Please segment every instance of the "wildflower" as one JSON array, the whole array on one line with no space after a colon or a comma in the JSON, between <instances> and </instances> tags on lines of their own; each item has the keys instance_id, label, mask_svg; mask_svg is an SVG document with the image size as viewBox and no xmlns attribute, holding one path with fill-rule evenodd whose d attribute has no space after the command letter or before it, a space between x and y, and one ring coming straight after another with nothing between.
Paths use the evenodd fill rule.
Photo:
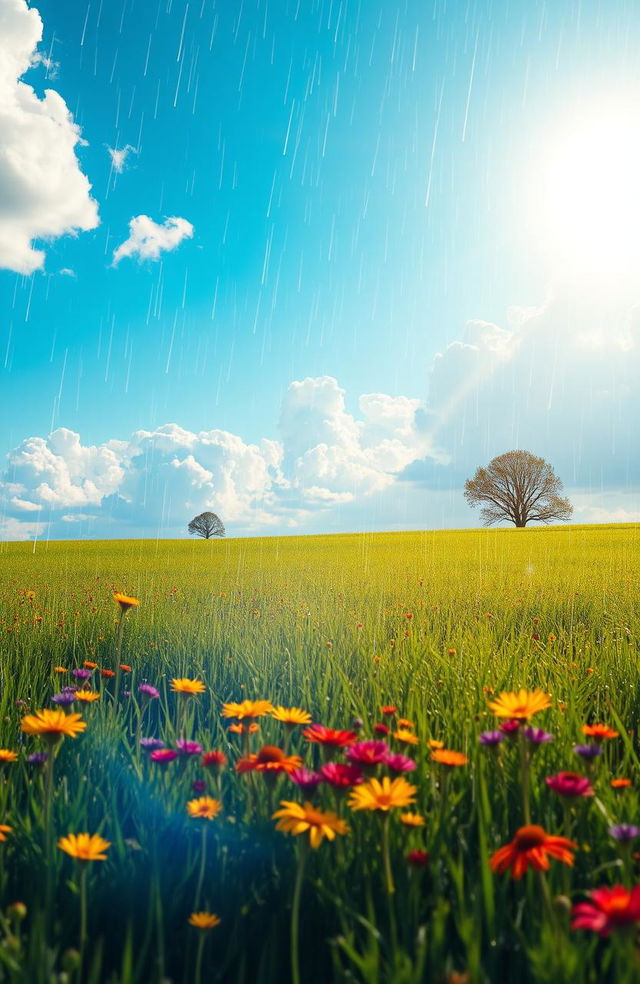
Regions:
<instances>
[{"instance_id":1,"label":"wildflower","mask_svg":"<svg viewBox=\"0 0 640 984\"><path fill-rule=\"evenodd\" d=\"M115 671L108 669L102 669L101 671L101 675L106 678L111 678L115 675Z\"/></svg>"},{"instance_id":2,"label":"wildflower","mask_svg":"<svg viewBox=\"0 0 640 984\"><path fill-rule=\"evenodd\" d=\"M145 749L150 750L154 750L159 749L164 747L164 743L161 739L153 737L142 737L139 741L140 746Z\"/></svg>"},{"instance_id":3,"label":"wildflower","mask_svg":"<svg viewBox=\"0 0 640 984\"><path fill-rule=\"evenodd\" d=\"M574 746L573 751L581 757L589 760L597 757L601 755L603 750L601 745L597 744L582 744Z\"/></svg>"},{"instance_id":4,"label":"wildflower","mask_svg":"<svg viewBox=\"0 0 640 984\"><path fill-rule=\"evenodd\" d=\"M320 774L323 780L327 782L335 788L349 788L363 781L363 775L357 765L330 762L321 766L320 770Z\"/></svg>"},{"instance_id":5,"label":"wildflower","mask_svg":"<svg viewBox=\"0 0 640 984\"><path fill-rule=\"evenodd\" d=\"M194 755L200 755L203 750L202 745L198 742L186 739L177 739L176 744L177 750L183 755L189 756Z\"/></svg>"},{"instance_id":6,"label":"wildflower","mask_svg":"<svg viewBox=\"0 0 640 984\"><path fill-rule=\"evenodd\" d=\"M491 869L495 872L501 873L510 868L514 879L519 880L526 872L530 866L537 870L549 870L549 856L572 867L574 859L572 853L578 846L567 838L550 835L539 825L527 825L519 829L511 842L495 851L489 862Z\"/></svg>"},{"instance_id":7,"label":"wildflower","mask_svg":"<svg viewBox=\"0 0 640 984\"><path fill-rule=\"evenodd\" d=\"M158 699L160 695L158 689L147 683L141 683L138 687L138 692L144 697L151 699Z\"/></svg>"},{"instance_id":8,"label":"wildflower","mask_svg":"<svg viewBox=\"0 0 640 984\"><path fill-rule=\"evenodd\" d=\"M385 736L390 733L390 727L383 723L376 723L373 727L374 733Z\"/></svg>"},{"instance_id":9,"label":"wildflower","mask_svg":"<svg viewBox=\"0 0 640 984\"><path fill-rule=\"evenodd\" d=\"M119 664L119 669L123 672L127 673L131 673L133 668L129 665L125 664Z\"/></svg>"},{"instance_id":10,"label":"wildflower","mask_svg":"<svg viewBox=\"0 0 640 984\"><path fill-rule=\"evenodd\" d=\"M262 747L258 754L251 754L240 759L236 764L236 771L241 774L250 771L255 771L274 774L284 772L289 774L302 766L302 760L298 755L287 756L283 750L275 746L266 745Z\"/></svg>"},{"instance_id":11,"label":"wildflower","mask_svg":"<svg viewBox=\"0 0 640 984\"><path fill-rule=\"evenodd\" d=\"M177 678L173 678L171 681L171 689L173 692L182 693L190 695L195 695L205 692L205 685L199 679Z\"/></svg>"},{"instance_id":12,"label":"wildflower","mask_svg":"<svg viewBox=\"0 0 640 984\"><path fill-rule=\"evenodd\" d=\"M355 732L344 730L336 730L318 724L314 724L304 730L303 733L307 741L333 747L345 747L354 743L357 736Z\"/></svg>"},{"instance_id":13,"label":"wildflower","mask_svg":"<svg viewBox=\"0 0 640 984\"><path fill-rule=\"evenodd\" d=\"M391 716L397 713L397 708L392 705L385 705L380 708L381 712L384 716Z\"/></svg>"},{"instance_id":14,"label":"wildflower","mask_svg":"<svg viewBox=\"0 0 640 984\"><path fill-rule=\"evenodd\" d=\"M14 762L17 760L18 756L16 752L11 750L5 749L0 749L0 764Z\"/></svg>"},{"instance_id":15,"label":"wildflower","mask_svg":"<svg viewBox=\"0 0 640 984\"><path fill-rule=\"evenodd\" d=\"M221 923L221 919L215 914L203 911L195 912L190 915L188 921L191 926L204 931L208 931L216 927Z\"/></svg>"},{"instance_id":16,"label":"wildflower","mask_svg":"<svg viewBox=\"0 0 640 984\"><path fill-rule=\"evenodd\" d=\"M197 793L200 794L204 793L207 787L206 781L202 780L194 780L191 785L192 790Z\"/></svg>"},{"instance_id":17,"label":"wildflower","mask_svg":"<svg viewBox=\"0 0 640 984\"><path fill-rule=\"evenodd\" d=\"M281 801L281 809L273 813L273 819L277 819L276 829L294 836L305 833L309 833L309 842L312 848L317 848L325 837L332 842L336 835L346 835L349 830L347 824L331 811L322 811L315 808L311 803L307 802L303 805L288 801Z\"/></svg>"},{"instance_id":18,"label":"wildflower","mask_svg":"<svg viewBox=\"0 0 640 984\"><path fill-rule=\"evenodd\" d=\"M54 694L51 698L52 702L59 706L68 706L75 702L76 697L75 690L73 689L70 691L64 691L58 694Z\"/></svg>"},{"instance_id":19,"label":"wildflower","mask_svg":"<svg viewBox=\"0 0 640 984\"><path fill-rule=\"evenodd\" d=\"M640 885L629 889L621 884L597 889L590 893L590 901L573 906L571 929L584 929L596 932L602 937L608 936L612 931L640 924Z\"/></svg>"},{"instance_id":20,"label":"wildflower","mask_svg":"<svg viewBox=\"0 0 640 984\"><path fill-rule=\"evenodd\" d=\"M468 764L468 758L465 754L455 751L444 749L437 749L431 752L431 760L437 763L445 766L451 768Z\"/></svg>"},{"instance_id":21,"label":"wildflower","mask_svg":"<svg viewBox=\"0 0 640 984\"><path fill-rule=\"evenodd\" d=\"M93 670L97 668L97 664L94 662L89 660L85 660L83 664L84 667Z\"/></svg>"},{"instance_id":22,"label":"wildflower","mask_svg":"<svg viewBox=\"0 0 640 984\"><path fill-rule=\"evenodd\" d=\"M523 729L524 736L532 745L537 746L550 742L554 740L554 736L550 733L541 728L537 728L529 726Z\"/></svg>"},{"instance_id":23,"label":"wildflower","mask_svg":"<svg viewBox=\"0 0 640 984\"><path fill-rule=\"evenodd\" d=\"M632 824L621 823L609 827L609 835L615 840L622 843L629 842L640 836L640 827Z\"/></svg>"},{"instance_id":24,"label":"wildflower","mask_svg":"<svg viewBox=\"0 0 640 984\"><path fill-rule=\"evenodd\" d=\"M92 691L86 690L77 690L74 695L76 700L85 703L91 703L96 701L100 699L100 693Z\"/></svg>"},{"instance_id":25,"label":"wildflower","mask_svg":"<svg viewBox=\"0 0 640 984\"><path fill-rule=\"evenodd\" d=\"M306 711L298 707L286 708L282 706L277 706L271 712L271 716L275 719L289 726L302 725L306 725L311 723L312 719L311 715Z\"/></svg>"},{"instance_id":26,"label":"wildflower","mask_svg":"<svg viewBox=\"0 0 640 984\"><path fill-rule=\"evenodd\" d=\"M583 725L582 731L585 736L593 738L597 742L601 742L606 739L612 739L619 736L619 732L603 724L598 723L591 725Z\"/></svg>"},{"instance_id":27,"label":"wildflower","mask_svg":"<svg viewBox=\"0 0 640 984\"><path fill-rule=\"evenodd\" d=\"M409 866L417 869L426 867L429 864L430 856L428 852L423 850L412 850L407 855L407 862Z\"/></svg>"},{"instance_id":28,"label":"wildflower","mask_svg":"<svg viewBox=\"0 0 640 984\"><path fill-rule=\"evenodd\" d=\"M427 746L431 749L440 749L444 748L444 742L434 739L429 739L427 742Z\"/></svg>"},{"instance_id":29,"label":"wildflower","mask_svg":"<svg viewBox=\"0 0 640 984\"><path fill-rule=\"evenodd\" d=\"M393 734L393 738L401 743L406 744L416 745L419 743L418 739L410 730L404 729L398 729Z\"/></svg>"},{"instance_id":30,"label":"wildflower","mask_svg":"<svg viewBox=\"0 0 640 984\"><path fill-rule=\"evenodd\" d=\"M353 764L361 766L375 766L385 763L390 751L388 746L384 741L373 741L356 742L346 750L346 758Z\"/></svg>"},{"instance_id":31,"label":"wildflower","mask_svg":"<svg viewBox=\"0 0 640 984\"><path fill-rule=\"evenodd\" d=\"M72 670L72 675L77 679L82 680L86 680L91 678L93 671L84 667L82 668L77 668Z\"/></svg>"},{"instance_id":32,"label":"wildflower","mask_svg":"<svg viewBox=\"0 0 640 984\"><path fill-rule=\"evenodd\" d=\"M220 751L209 751L211 752L204 753L201 760L201 764L206 768L216 771L222 770L227 763L228 760L226 754Z\"/></svg>"},{"instance_id":33,"label":"wildflower","mask_svg":"<svg viewBox=\"0 0 640 984\"><path fill-rule=\"evenodd\" d=\"M357 731L361 731L364 726L364 720L360 717L357 716L352 719L352 726L353 730Z\"/></svg>"},{"instance_id":34,"label":"wildflower","mask_svg":"<svg viewBox=\"0 0 640 984\"><path fill-rule=\"evenodd\" d=\"M0 824L0 842L5 842L7 839L6 835L13 832L13 828L11 826L4 824Z\"/></svg>"},{"instance_id":35,"label":"wildflower","mask_svg":"<svg viewBox=\"0 0 640 984\"><path fill-rule=\"evenodd\" d=\"M404 773L414 771L416 768L416 762L412 759L401 754L389 754L386 760L386 766L392 773Z\"/></svg>"},{"instance_id":36,"label":"wildflower","mask_svg":"<svg viewBox=\"0 0 640 984\"><path fill-rule=\"evenodd\" d=\"M615 778L610 781L610 786L615 789L622 789L630 787L632 783L630 779L626 778Z\"/></svg>"},{"instance_id":37,"label":"wildflower","mask_svg":"<svg viewBox=\"0 0 640 984\"><path fill-rule=\"evenodd\" d=\"M423 827L425 824L425 819L421 814L410 812L402 813L399 818L402 824L408 827L415 828Z\"/></svg>"},{"instance_id":38,"label":"wildflower","mask_svg":"<svg viewBox=\"0 0 640 984\"><path fill-rule=\"evenodd\" d=\"M519 720L528 720L536 714L550 707L552 702L550 696L539 689L531 691L522 688L519 692L501 692L495 700L489 702L489 707L496 716Z\"/></svg>"},{"instance_id":39,"label":"wildflower","mask_svg":"<svg viewBox=\"0 0 640 984\"><path fill-rule=\"evenodd\" d=\"M302 767L290 773L289 778L296 783L302 791L304 795L311 796L316 790L318 786L323 780L322 775L311 771Z\"/></svg>"},{"instance_id":40,"label":"wildflower","mask_svg":"<svg viewBox=\"0 0 640 984\"><path fill-rule=\"evenodd\" d=\"M125 595L121 593L114 593L113 598L115 602L119 605L122 613L126 613L130 608L138 606L140 602L137 598Z\"/></svg>"},{"instance_id":41,"label":"wildflower","mask_svg":"<svg viewBox=\"0 0 640 984\"><path fill-rule=\"evenodd\" d=\"M508 737L515 737L519 732L521 722L518 720L511 719L501 722L498 726L499 730Z\"/></svg>"},{"instance_id":42,"label":"wildflower","mask_svg":"<svg viewBox=\"0 0 640 984\"><path fill-rule=\"evenodd\" d=\"M55 710L43 709L22 718L22 731L27 734L39 735L49 742L54 743L61 740L63 736L74 738L86 729L86 724L79 714L66 714L60 709Z\"/></svg>"},{"instance_id":43,"label":"wildflower","mask_svg":"<svg viewBox=\"0 0 640 984\"><path fill-rule=\"evenodd\" d=\"M410 730L415 727L414 723L408 719L404 718L397 718L397 724L399 729L405 729Z\"/></svg>"},{"instance_id":44,"label":"wildflower","mask_svg":"<svg viewBox=\"0 0 640 984\"><path fill-rule=\"evenodd\" d=\"M479 736L480 743L486 746L495 746L501 743L504 738L504 733L499 730L494 730L492 731L488 731L482 732Z\"/></svg>"},{"instance_id":45,"label":"wildflower","mask_svg":"<svg viewBox=\"0 0 640 984\"><path fill-rule=\"evenodd\" d=\"M594 795L594 791L589 780L585 777L573 772L560 772L558 774L545 778L546 785L561 796L569 798L582 797L588 797Z\"/></svg>"},{"instance_id":46,"label":"wildflower","mask_svg":"<svg viewBox=\"0 0 640 984\"><path fill-rule=\"evenodd\" d=\"M237 723L230 724L227 732L235 734L252 734L259 731L259 725L254 722L249 724Z\"/></svg>"},{"instance_id":47,"label":"wildflower","mask_svg":"<svg viewBox=\"0 0 640 984\"><path fill-rule=\"evenodd\" d=\"M187 803L187 811L190 817L211 820L215 818L222 809L222 802L209 796L202 796L198 798L191 800Z\"/></svg>"},{"instance_id":48,"label":"wildflower","mask_svg":"<svg viewBox=\"0 0 640 984\"><path fill-rule=\"evenodd\" d=\"M402 777L398 777L392 780L386 776L379 780L374 778L356 787L351 791L349 803L350 808L354 810L372 810L388 812L392 808L408 806L414 802L417 787L410 784Z\"/></svg>"},{"instance_id":49,"label":"wildflower","mask_svg":"<svg viewBox=\"0 0 640 984\"><path fill-rule=\"evenodd\" d=\"M86 833L79 834L70 834L65 837L61 837L58 841L58 847L66 853L79 860L84 862L100 860L101 861L106 860L106 854L104 853L112 844L98 835L90 835Z\"/></svg>"},{"instance_id":50,"label":"wildflower","mask_svg":"<svg viewBox=\"0 0 640 984\"><path fill-rule=\"evenodd\" d=\"M151 752L150 759L152 761L161 764L167 764L173 761L177 758L179 753L172 749L160 748Z\"/></svg>"},{"instance_id":51,"label":"wildflower","mask_svg":"<svg viewBox=\"0 0 640 984\"><path fill-rule=\"evenodd\" d=\"M64 674L68 672L68 669L62 666L56 666L53 671L59 674Z\"/></svg>"},{"instance_id":52,"label":"wildflower","mask_svg":"<svg viewBox=\"0 0 640 984\"><path fill-rule=\"evenodd\" d=\"M245 700L239 703L235 702L231 702L223 704L222 716L225 718L234 718L241 721L247 718L252 719L264 716L266 714L271 714L274 710L273 705L267 700Z\"/></svg>"},{"instance_id":53,"label":"wildflower","mask_svg":"<svg viewBox=\"0 0 640 984\"><path fill-rule=\"evenodd\" d=\"M33 754L28 755L26 760L28 764L36 766L43 766L46 762L48 758L48 753L44 752L31 753Z\"/></svg>"}]
</instances>

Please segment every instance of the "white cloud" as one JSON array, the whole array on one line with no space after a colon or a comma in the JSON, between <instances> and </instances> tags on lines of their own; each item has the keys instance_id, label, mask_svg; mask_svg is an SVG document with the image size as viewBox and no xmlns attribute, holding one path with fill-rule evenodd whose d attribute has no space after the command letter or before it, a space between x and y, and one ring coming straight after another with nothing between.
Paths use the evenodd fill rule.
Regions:
<instances>
[{"instance_id":1,"label":"white cloud","mask_svg":"<svg viewBox=\"0 0 640 984\"><path fill-rule=\"evenodd\" d=\"M176 217L167 218L162 224L156 223L148 216L141 214L131 219L129 223L129 238L116 248L113 255L113 265L117 264L123 258L136 256L140 259L158 259L162 251L171 251L177 248L184 239L192 238L193 232L193 225L184 218Z\"/></svg>"},{"instance_id":2,"label":"white cloud","mask_svg":"<svg viewBox=\"0 0 640 984\"><path fill-rule=\"evenodd\" d=\"M137 154L137 148L127 143L123 148L118 149L109 147L106 148L111 159L112 168L116 173L121 174L124 170L128 157L132 154Z\"/></svg>"},{"instance_id":3,"label":"white cloud","mask_svg":"<svg viewBox=\"0 0 640 984\"><path fill-rule=\"evenodd\" d=\"M42 22L37 9L27 7L25 0L0 0L0 267L24 274L30 274L44 266L45 252L33 246L35 240L46 240L95 228L99 224L97 204L90 194L91 185L81 170L75 151L76 144L82 143L80 132L63 98L55 90L47 89L41 100L31 86L21 80L23 75L43 58L36 51L42 36Z\"/></svg>"}]
</instances>

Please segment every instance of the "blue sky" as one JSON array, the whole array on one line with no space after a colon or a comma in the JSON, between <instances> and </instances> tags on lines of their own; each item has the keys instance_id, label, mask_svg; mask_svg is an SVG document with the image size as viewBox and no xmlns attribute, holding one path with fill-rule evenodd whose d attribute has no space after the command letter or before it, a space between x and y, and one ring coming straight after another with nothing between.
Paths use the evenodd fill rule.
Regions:
<instances>
[{"instance_id":1,"label":"blue sky","mask_svg":"<svg viewBox=\"0 0 640 984\"><path fill-rule=\"evenodd\" d=\"M597 138L601 120L628 105L620 133L638 132L636 51L640 36L640 11L631 3L433 3L341 0L98 2L0 0L10 72L2 74L9 108L0 118L6 150L0 169L6 192L0 199L0 455L7 455L0 493L0 529L4 538L181 534L195 509L218 510L233 534L475 525L460 493L465 477L489 456L519 445L550 457L572 495L578 520L639 519L637 440L629 423L638 404L634 371L638 364L637 255L603 274L602 252L581 253L585 237L599 243L605 231L624 245L638 199L632 182L616 227L600 230L617 176L609 163L590 173L582 152L575 166L585 182L583 200L604 202L579 235L575 211L556 219L544 165L580 146L580 132ZM551 190L566 200L555 163ZM636 153L637 144L622 142L622 156ZM562 138L577 127L577 138L563 149ZM174 238L164 222L180 219Z\"/></svg>"}]
</instances>

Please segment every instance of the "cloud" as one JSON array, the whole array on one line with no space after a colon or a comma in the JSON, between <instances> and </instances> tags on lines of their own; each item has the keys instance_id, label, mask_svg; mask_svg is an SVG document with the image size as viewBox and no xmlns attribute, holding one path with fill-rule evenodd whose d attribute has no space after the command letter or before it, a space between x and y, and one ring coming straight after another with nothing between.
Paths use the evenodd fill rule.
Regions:
<instances>
[{"instance_id":1,"label":"cloud","mask_svg":"<svg viewBox=\"0 0 640 984\"><path fill-rule=\"evenodd\" d=\"M120 149L112 148L108 146L107 150L110 157L113 170L120 175L123 172L129 155L138 153L137 148L129 144Z\"/></svg>"},{"instance_id":2,"label":"cloud","mask_svg":"<svg viewBox=\"0 0 640 984\"><path fill-rule=\"evenodd\" d=\"M113 260L114 267L122 258L137 256L140 260L149 259L157 260L162 252L171 251L177 248L183 240L191 238L193 234L193 225L184 218L176 217L167 218L162 224L155 223L149 216L141 214L131 219L129 225L130 236L114 251Z\"/></svg>"},{"instance_id":3,"label":"cloud","mask_svg":"<svg viewBox=\"0 0 640 984\"><path fill-rule=\"evenodd\" d=\"M28 70L43 60L36 50L42 36L42 21L37 10L27 6L25 0L3 0L0 4L0 267L28 275L44 266L45 252L33 246L35 240L47 240L95 228L99 223L97 202L90 195L91 185L81 170L75 151L76 145L82 143L80 128L75 124L63 98L54 89L46 89L42 100L37 96L32 86L20 80Z\"/></svg>"}]
</instances>

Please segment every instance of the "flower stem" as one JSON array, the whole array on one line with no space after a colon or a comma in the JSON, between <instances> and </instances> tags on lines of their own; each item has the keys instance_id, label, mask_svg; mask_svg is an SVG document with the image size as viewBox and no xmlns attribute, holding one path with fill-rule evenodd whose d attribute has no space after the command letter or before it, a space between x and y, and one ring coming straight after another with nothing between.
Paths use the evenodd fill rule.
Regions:
<instances>
[{"instance_id":1,"label":"flower stem","mask_svg":"<svg viewBox=\"0 0 640 984\"><path fill-rule=\"evenodd\" d=\"M44 830L44 841L46 872L45 895L46 916L47 924L52 910L53 878L53 871L52 812L54 765L56 746L51 741L48 746L48 753L45 776Z\"/></svg>"},{"instance_id":2,"label":"flower stem","mask_svg":"<svg viewBox=\"0 0 640 984\"><path fill-rule=\"evenodd\" d=\"M292 984L300 984L301 981L299 963L299 916L301 893L304 873L308 851L308 844L306 840L302 842L299 857L292 903L291 924L291 960Z\"/></svg>"},{"instance_id":3,"label":"flower stem","mask_svg":"<svg viewBox=\"0 0 640 984\"><path fill-rule=\"evenodd\" d=\"M121 663L121 654L124 626L125 609L121 609L116 632L115 650L116 672L114 686L114 702L117 704L119 692L121 673L120 665Z\"/></svg>"},{"instance_id":4,"label":"flower stem","mask_svg":"<svg viewBox=\"0 0 640 984\"><path fill-rule=\"evenodd\" d=\"M199 906L206 865L206 854L207 840L206 842L207 829L205 825L206 821L202 821L201 842L201 855L198 880L197 884L194 908L194 911L197 911Z\"/></svg>"},{"instance_id":5,"label":"flower stem","mask_svg":"<svg viewBox=\"0 0 640 984\"><path fill-rule=\"evenodd\" d=\"M195 984L201 984L202 965L204 948L206 937L204 932L200 932L199 936L196 959L195 976Z\"/></svg>"},{"instance_id":6,"label":"flower stem","mask_svg":"<svg viewBox=\"0 0 640 984\"><path fill-rule=\"evenodd\" d=\"M390 813L387 812L384 818L383 825L383 836L382 840L383 856L385 879L385 886L388 895L392 895L395 891L390 859L389 840L389 833Z\"/></svg>"},{"instance_id":7,"label":"flower stem","mask_svg":"<svg viewBox=\"0 0 640 984\"><path fill-rule=\"evenodd\" d=\"M82 974L84 958L84 953L87 937L87 879L88 867L86 862L81 863L80 888L80 932L79 961L78 980L82 980Z\"/></svg>"},{"instance_id":8,"label":"flower stem","mask_svg":"<svg viewBox=\"0 0 640 984\"><path fill-rule=\"evenodd\" d=\"M521 784L523 815L524 825L531 825L530 794L530 757L526 739L522 728L521 727L518 736L519 741L521 774Z\"/></svg>"}]
</instances>

